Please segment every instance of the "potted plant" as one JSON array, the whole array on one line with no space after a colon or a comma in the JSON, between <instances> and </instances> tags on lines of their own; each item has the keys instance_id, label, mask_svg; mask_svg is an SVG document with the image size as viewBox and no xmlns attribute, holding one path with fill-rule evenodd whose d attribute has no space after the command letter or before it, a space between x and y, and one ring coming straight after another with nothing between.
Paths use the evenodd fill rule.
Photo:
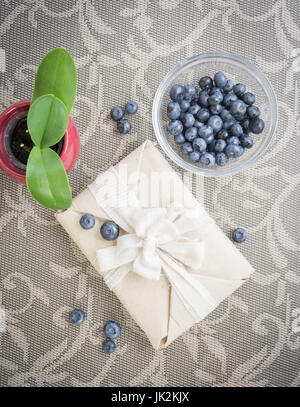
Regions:
<instances>
[{"instance_id":1,"label":"potted plant","mask_svg":"<svg viewBox=\"0 0 300 407\"><path fill-rule=\"evenodd\" d=\"M75 100L77 85L77 75L74 62L70 54L63 48L54 48L41 61L36 75L34 89L31 101L20 102L7 109L0 117L0 167L14 180L21 183L26 183L29 190L34 199L43 206L53 209L66 209L71 205L72 197L66 172L69 172L75 163L78 156L80 143L77 129L73 121L69 116Z\"/></svg>"}]
</instances>

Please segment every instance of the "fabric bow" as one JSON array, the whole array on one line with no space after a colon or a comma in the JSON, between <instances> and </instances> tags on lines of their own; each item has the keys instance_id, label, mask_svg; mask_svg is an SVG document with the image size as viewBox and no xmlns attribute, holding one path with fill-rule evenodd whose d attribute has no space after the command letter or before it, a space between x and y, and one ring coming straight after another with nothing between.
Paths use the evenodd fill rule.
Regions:
<instances>
[{"instance_id":1,"label":"fabric bow","mask_svg":"<svg viewBox=\"0 0 300 407\"><path fill-rule=\"evenodd\" d=\"M95 184L90 186L91 191L113 221L119 224L127 233L120 236L116 241L116 245L102 249L97 250L96 254L100 272L104 274L104 279L110 289L114 289L129 272L133 272L145 278L156 280L160 279L162 272L164 272L172 287L183 303L196 320L201 319L217 305L206 288L194 277L192 273L199 273L203 262L205 253L204 242L199 240L200 222L200 211L187 209L174 205L169 208L142 208L136 199L132 200L135 205L129 206L112 207L103 201L103 196L99 191L99 181Z\"/></svg>"}]
</instances>

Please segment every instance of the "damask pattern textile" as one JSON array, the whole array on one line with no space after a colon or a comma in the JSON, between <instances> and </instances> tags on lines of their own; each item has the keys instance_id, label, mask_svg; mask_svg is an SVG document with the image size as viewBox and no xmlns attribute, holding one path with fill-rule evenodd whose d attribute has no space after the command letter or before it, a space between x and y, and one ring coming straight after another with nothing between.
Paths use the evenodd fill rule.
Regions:
<instances>
[{"instance_id":1,"label":"damask pattern textile","mask_svg":"<svg viewBox=\"0 0 300 407\"><path fill-rule=\"evenodd\" d=\"M264 157L243 173L220 179L198 179L194 176L184 175L197 199L203 201L210 214L228 235L233 228L240 226L247 228L249 238L239 248L256 270L251 279L217 308L210 316L187 332L164 350L154 351L146 337L54 219L54 212L38 206L30 197L25 186L17 185L0 172L0 224L1 238L0 307L2 320L0 336L0 386L9 386L300 386L300 330L297 318L300 314L300 222L299 218L300 186L299 148L300 52L300 3L295 0L238 1L164 0L75 1L42 0L10 1L0 0L0 47L6 63L0 70L0 112L19 100L29 99L33 89L34 77L39 61L47 51L57 46L65 46L74 57L78 72L78 95L72 115L81 134L81 155L69 177L74 197L101 172L115 164L147 139L155 140L151 122L151 111L153 96L163 76L180 60L203 51L219 50L230 51L244 56L260 66L271 80L279 101L279 125L274 142ZM120 136L109 116L110 108L129 100L139 101L139 113L132 118L133 129L130 135ZM116 352L109 356L102 353L103 325L110 318L121 323L123 330ZM79 328L69 324L67 318L69 311L78 306L87 311L87 321ZM173 167L182 175L181 169Z\"/></svg>"}]
</instances>

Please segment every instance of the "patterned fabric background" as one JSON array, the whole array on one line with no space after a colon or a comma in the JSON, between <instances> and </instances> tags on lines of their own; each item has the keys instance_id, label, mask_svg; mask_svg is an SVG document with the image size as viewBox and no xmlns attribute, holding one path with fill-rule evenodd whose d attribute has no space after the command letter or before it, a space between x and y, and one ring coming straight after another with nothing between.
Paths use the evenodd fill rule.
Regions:
<instances>
[{"instance_id":1,"label":"patterned fabric background","mask_svg":"<svg viewBox=\"0 0 300 407\"><path fill-rule=\"evenodd\" d=\"M0 334L0 386L300 386L300 334L297 318L300 314L300 243L299 234L300 170L299 166L300 18L300 3L296 0L237 1L163 0L66 1L52 0L0 0L0 47L6 52L6 72L0 72L0 112L17 101L30 98L38 63L46 52L56 46L65 46L75 59L79 79L78 96L72 115L80 131L82 148L79 160L69 176L74 196L95 178L97 174L125 156L147 138L155 140L151 122L152 99L161 79L176 63L184 58L204 51L217 50L231 51L243 55L260 66L270 78L279 99L280 120L274 143L265 156L249 170L232 177L204 180L205 204L210 213L228 235L232 227L243 226L248 230L249 238L240 248L256 270L252 278L205 320L195 326L165 350L154 351L145 336L55 221L52 211L41 208L31 199L25 187L16 184L0 172L0 220L1 242L0 306L6 317L6 330ZM120 137L108 115L111 107L131 99L139 101L140 111L133 119L133 130L130 136ZM121 322L123 331L116 354L106 356L101 349L103 338L102 327L109 318ZM76 306L87 310L89 320L79 328L67 323L68 312Z\"/></svg>"}]
</instances>

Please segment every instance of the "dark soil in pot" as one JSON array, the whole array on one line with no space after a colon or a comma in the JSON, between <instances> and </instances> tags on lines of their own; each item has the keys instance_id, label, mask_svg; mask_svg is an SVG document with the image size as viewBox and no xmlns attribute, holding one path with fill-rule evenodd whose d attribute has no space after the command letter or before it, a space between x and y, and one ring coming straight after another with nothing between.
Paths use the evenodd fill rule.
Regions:
<instances>
[{"instance_id":1,"label":"dark soil in pot","mask_svg":"<svg viewBox=\"0 0 300 407\"><path fill-rule=\"evenodd\" d=\"M10 133L9 142L9 148L12 154L16 160L19 164L18 167L25 168L27 163L30 152L34 145L31 139L27 126L27 116L26 116L18 120L14 128ZM59 156L61 152L64 144L64 138L50 148L55 151Z\"/></svg>"}]
</instances>

